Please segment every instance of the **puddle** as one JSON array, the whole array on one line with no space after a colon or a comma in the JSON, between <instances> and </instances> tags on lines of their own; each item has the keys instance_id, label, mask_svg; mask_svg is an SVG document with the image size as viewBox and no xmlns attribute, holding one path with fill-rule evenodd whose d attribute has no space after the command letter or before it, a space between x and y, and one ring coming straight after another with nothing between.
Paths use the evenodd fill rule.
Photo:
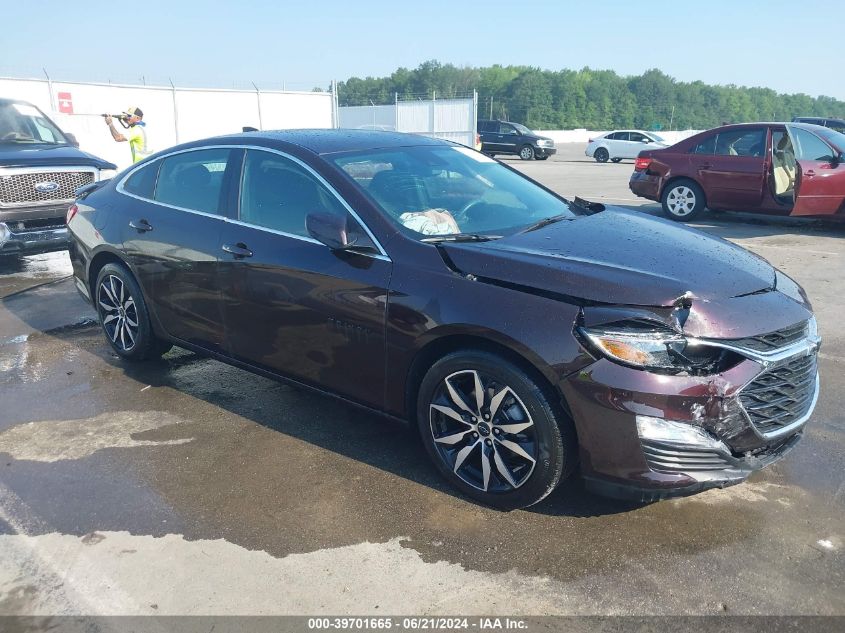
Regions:
<instances>
[{"instance_id":1,"label":"puddle","mask_svg":"<svg viewBox=\"0 0 845 633\"><path fill-rule=\"evenodd\" d=\"M0 434L0 451L10 454L14 459L47 462L81 459L103 449L177 445L191 442L194 438L185 438L165 440L145 440L132 437L143 432L180 424L181 418L166 412L139 412L126 411L105 413L92 418L71 420L30 422L12 427Z\"/></svg>"}]
</instances>

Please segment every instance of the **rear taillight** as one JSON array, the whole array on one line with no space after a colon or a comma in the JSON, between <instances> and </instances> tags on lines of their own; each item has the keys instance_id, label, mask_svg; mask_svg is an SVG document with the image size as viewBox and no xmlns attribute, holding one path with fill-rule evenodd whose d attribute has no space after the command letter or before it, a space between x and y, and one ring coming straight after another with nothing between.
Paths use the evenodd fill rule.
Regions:
<instances>
[{"instance_id":1,"label":"rear taillight","mask_svg":"<svg viewBox=\"0 0 845 633\"><path fill-rule=\"evenodd\" d=\"M69 224L78 211L78 207L75 203L68 208L66 216L66 224Z\"/></svg>"},{"instance_id":2,"label":"rear taillight","mask_svg":"<svg viewBox=\"0 0 845 633\"><path fill-rule=\"evenodd\" d=\"M643 158L636 158L634 167L635 171L646 171L654 159L645 157Z\"/></svg>"}]
</instances>

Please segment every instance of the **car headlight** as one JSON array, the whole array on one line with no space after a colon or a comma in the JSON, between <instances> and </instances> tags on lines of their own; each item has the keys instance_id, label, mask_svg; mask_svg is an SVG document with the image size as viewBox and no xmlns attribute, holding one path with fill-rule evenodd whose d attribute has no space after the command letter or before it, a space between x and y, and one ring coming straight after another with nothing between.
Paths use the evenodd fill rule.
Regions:
<instances>
[{"instance_id":1,"label":"car headlight","mask_svg":"<svg viewBox=\"0 0 845 633\"><path fill-rule=\"evenodd\" d=\"M626 366L668 374L687 373L698 375L714 373L724 370L739 360L736 354L724 349L706 345L694 340L690 341L683 335L662 326L635 322L626 322L597 327L580 327L576 330L589 350L612 361Z\"/></svg>"},{"instance_id":2,"label":"car headlight","mask_svg":"<svg viewBox=\"0 0 845 633\"><path fill-rule=\"evenodd\" d=\"M99 181L108 180L115 177L118 171L111 169L102 169L99 173Z\"/></svg>"}]
</instances>

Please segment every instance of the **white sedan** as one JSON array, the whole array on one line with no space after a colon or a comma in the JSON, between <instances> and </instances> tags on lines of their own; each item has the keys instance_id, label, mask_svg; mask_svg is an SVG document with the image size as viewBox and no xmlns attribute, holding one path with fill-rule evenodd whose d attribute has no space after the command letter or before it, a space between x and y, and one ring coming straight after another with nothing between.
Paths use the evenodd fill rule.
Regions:
<instances>
[{"instance_id":1,"label":"white sedan","mask_svg":"<svg viewBox=\"0 0 845 633\"><path fill-rule=\"evenodd\" d=\"M592 157L598 162L603 163L608 161L617 162L625 158L634 159L638 156L639 152L646 149L657 149L670 146L665 140L655 133L638 130L617 130L589 140L585 153L587 157Z\"/></svg>"}]
</instances>

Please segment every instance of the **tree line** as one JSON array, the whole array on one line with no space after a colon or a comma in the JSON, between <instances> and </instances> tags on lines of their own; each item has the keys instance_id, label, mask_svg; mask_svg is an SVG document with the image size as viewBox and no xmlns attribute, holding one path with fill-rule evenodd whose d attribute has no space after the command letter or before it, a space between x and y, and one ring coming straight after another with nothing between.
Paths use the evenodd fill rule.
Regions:
<instances>
[{"instance_id":1,"label":"tree line","mask_svg":"<svg viewBox=\"0 0 845 633\"><path fill-rule=\"evenodd\" d=\"M432 60L423 63L416 69L399 68L388 77L353 77L338 83L338 101L341 106L390 104L396 100L421 99L465 97L478 91L478 118L498 118L520 122L534 129L609 129L630 127L644 129L706 129L726 122L769 121L789 121L794 116L820 116L845 118L845 102L826 96L812 97L805 94L780 94L769 88L706 84L700 81L680 82L655 68L637 76L621 76L610 70L583 69L554 71L525 66L458 67Z\"/></svg>"}]
</instances>

